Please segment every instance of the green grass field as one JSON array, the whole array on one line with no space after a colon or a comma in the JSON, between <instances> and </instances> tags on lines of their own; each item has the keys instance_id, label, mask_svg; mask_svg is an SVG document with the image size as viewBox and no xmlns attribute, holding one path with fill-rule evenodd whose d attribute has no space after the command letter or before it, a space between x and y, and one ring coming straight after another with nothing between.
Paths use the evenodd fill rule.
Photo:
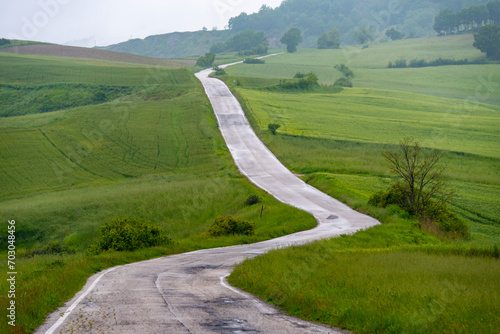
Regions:
<instances>
[{"instance_id":1,"label":"green grass field","mask_svg":"<svg viewBox=\"0 0 500 334\"><path fill-rule=\"evenodd\" d=\"M497 332L499 328L497 292L500 288L496 279L500 273L498 250L500 243L500 153L498 149L500 118L498 64L453 66L412 69L387 69L389 60L423 58L479 59L485 57L472 47L472 36L464 36L410 40L374 45L366 49L328 50L304 50L267 59L265 65L238 65L227 69L230 84L236 79L240 86L233 85L257 133L282 162L312 185L350 205L381 220L382 225L358 234L287 250L280 250L244 263L230 276L230 282L275 304L294 315L361 333L442 333ZM451 240L439 238L428 231L421 231L416 223L394 208L378 209L366 204L374 192L387 189L394 180L382 155L385 150L395 150L401 139L412 136L425 147L443 151L447 182L456 192L449 207L470 226L471 240ZM297 72L317 71L322 85L330 85L342 75L332 67L345 62L354 72L354 86L336 94L323 89L289 93L264 88L290 78ZM282 125L275 137L266 130L269 122Z\"/></svg>"},{"instance_id":2,"label":"green grass field","mask_svg":"<svg viewBox=\"0 0 500 334\"><path fill-rule=\"evenodd\" d=\"M236 89L257 132L280 160L314 186L384 222L381 226L356 234L289 250L278 251L245 263L230 277L231 281L298 316L363 333L383 332L466 333L472 328L485 332L498 332L498 280L498 247L500 240L500 159L498 126L500 126L497 64L414 69L386 69L388 60L444 57L474 60L484 57L471 46L471 35L413 40L374 45L367 49L309 50L267 58L265 65L238 65L228 69L231 80L238 79L241 86ZM313 227L315 223L310 215L283 205L256 188L239 174L217 129L216 120L201 87L189 69L175 69L89 59L0 53L0 104L3 113L0 119L0 217L16 221L18 286L17 333L33 332L47 314L76 293L91 274L110 266L197 249L258 241ZM393 180L380 152L395 148L399 140L410 134L427 147L443 150L448 167L446 177L456 192L451 208L470 225L471 240L443 240L420 228L395 208L377 209L366 204L370 194L388 187ZM97 230L106 220L126 216L134 217L158 224L174 242L170 245L124 253L112 252L90 257L83 252L97 235ZM342 76L333 66L344 62L355 72L354 87L335 94L327 88L305 93L272 92L263 88L291 78L297 72L317 71L322 84L329 85ZM232 214L257 223L256 236L209 238L205 233L216 216ZM27 256L31 250L39 250L53 240L70 247L69 254ZM260 218L261 206L245 206L245 200L255 193L262 199L265 214ZM281 124L277 137L266 132L269 121ZM7 230L0 231L2 249L7 250ZM6 297L7 283L0 283L0 295ZM14 331L2 321L0 332ZM1 297L0 306L5 309L8 299Z\"/></svg>"},{"instance_id":3,"label":"green grass field","mask_svg":"<svg viewBox=\"0 0 500 334\"><path fill-rule=\"evenodd\" d=\"M197 249L253 242L280 236L316 226L314 219L309 215L284 205L253 186L239 173L217 128L215 117L201 86L189 69L166 70L162 68L119 64L44 56L6 55L0 53L1 91L2 100L18 106L18 116L0 117L0 218L16 221L16 235L18 283L17 292L18 316L15 329L2 322L0 332L28 333L35 330L47 313L54 310L78 291L91 274L110 266ZM120 217L133 217L150 221L159 226L174 241L171 245L124 253L112 252L97 256L86 256L85 250L97 235L98 229L105 221ZM208 237L206 233L215 218L222 215L233 215L257 223L255 236ZM51 241L60 242L72 251L64 254L27 256L32 250L40 250ZM59 93L66 97L62 100L75 102L73 107L44 112L46 106L56 100ZM107 100L84 103L87 92L104 89ZM245 200L254 193L262 199L262 205L246 207ZM6 258L8 234L6 228L0 231L2 252ZM6 296L8 287L6 279L0 283L0 296ZM36 92L36 97L18 94L19 90ZM0 304L5 311L9 299L1 297ZM110 94L116 87L118 94Z\"/></svg>"},{"instance_id":4,"label":"green grass field","mask_svg":"<svg viewBox=\"0 0 500 334\"><path fill-rule=\"evenodd\" d=\"M244 64L228 68L227 74L238 77L269 78L290 79L298 72L314 72L318 75L320 83L324 85L331 85L343 75L333 67L338 64L347 64L354 72L355 76L353 80L355 87L362 87L401 91L450 98L471 100L472 107L477 103L484 103L500 105L500 77L494 75L497 71L498 65L471 65L422 68L392 69L387 68L389 61L393 61L403 58L409 61L416 59L434 60L440 57L450 59L475 61L486 57L472 46L474 40L472 35L403 40L395 42L373 45L365 49L354 47L338 50L321 50L303 49L294 54L284 54L266 59L266 64L260 65Z\"/></svg>"},{"instance_id":5,"label":"green grass field","mask_svg":"<svg viewBox=\"0 0 500 334\"><path fill-rule=\"evenodd\" d=\"M499 331L499 297L496 292L500 287L497 277L500 271L498 259L485 257L469 257L451 254L441 255L412 250L376 250L333 252L330 244L320 243L315 245L274 252L243 264L236 269L229 281L287 310L292 315L328 324L359 333L494 333Z\"/></svg>"},{"instance_id":6,"label":"green grass field","mask_svg":"<svg viewBox=\"0 0 500 334\"><path fill-rule=\"evenodd\" d=\"M365 176L390 180L387 166L381 154L385 149L394 149L400 139L411 135L425 146L446 152L445 161L448 165L446 176L458 193L452 204L460 215L471 225L473 231L480 231L483 225L500 227L500 181L498 177L500 154L497 144L500 140L500 135L497 130L500 123L499 108L492 105L482 105L469 115L450 112L458 102L455 100L424 96L416 94L353 88L345 90L339 94L306 93L300 94L274 93L257 90L240 89L239 93L245 97L246 104L260 132L265 132L269 123L278 123L282 125L279 131L281 135L264 137L265 142L288 167L300 174L329 173L334 178L352 179L353 184L348 187L360 192L366 201L374 192L387 188L389 182L381 183L377 189L369 186L372 182L355 182L356 177ZM498 231L493 234L473 236L481 239L489 236L492 242L500 242Z\"/></svg>"}]
</instances>

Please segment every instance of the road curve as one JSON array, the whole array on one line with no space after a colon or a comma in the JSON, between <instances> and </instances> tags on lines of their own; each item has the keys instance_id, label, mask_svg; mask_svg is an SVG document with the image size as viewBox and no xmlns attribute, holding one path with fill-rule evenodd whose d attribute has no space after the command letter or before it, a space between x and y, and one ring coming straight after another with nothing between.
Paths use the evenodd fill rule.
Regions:
<instances>
[{"instance_id":1,"label":"road curve","mask_svg":"<svg viewBox=\"0 0 500 334\"><path fill-rule=\"evenodd\" d=\"M300 320L286 315L256 298L228 285L225 279L235 266L247 258L258 256L272 249L355 232L379 224L375 219L361 214L303 182L283 166L258 138L250 127L241 107L226 85L218 79L209 78L210 69L195 74L202 83L211 102L219 123L219 127L239 169L252 182L283 202L311 213L318 220L318 226L314 229L254 244L197 251L116 267L92 276L82 290L63 307L49 316L46 321L35 333L240 333L343 333L340 330Z\"/></svg>"}]
</instances>

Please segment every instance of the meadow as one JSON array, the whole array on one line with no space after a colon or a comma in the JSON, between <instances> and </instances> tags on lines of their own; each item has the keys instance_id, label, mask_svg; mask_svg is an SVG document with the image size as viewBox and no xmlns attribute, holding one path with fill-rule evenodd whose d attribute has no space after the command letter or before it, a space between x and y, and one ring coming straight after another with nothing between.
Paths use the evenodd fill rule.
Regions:
<instances>
[{"instance_id":1,"label":"meadow","mask_svg":"<svg viewBox=\"0 0 500 334\"><path fill-rule=\"evenodd\" d=\"M16 114L0 118L0 216L6 221L15 219L18 281L16 301L18 306L15 329L4 322L0 323L0 332L30 333L34 331L48 313L54 310L78 291L90 275L107 267L192 250L259 241L314 227L316 223L311 216L282 204L253 186L239 173L217 128L215 116L200 84L188 68L172 69L93 60L30 55L0 54L1 87L2 98L17 106ZM173 240L172 244L131 252L109 252L93 256L86 255L85 251L105 222L120 217L131 217L149 221L158 226ZM256 235L209 238L206 233L216 217L234 215L256 223ZM48 112L43 108L60 94L75 104ZM6 310L8 285L5 279L0 284L0 307ZM88 104L84 94L96 92L103 91L106 99ZM43 254L49 244L63 246L60 254ZM263 203L253 206L246 205L245 200L252 195L258 195ZM7 256L7 229L0 231L3 254ZM17 93L20 89L38 93L36 97Z\"/></svg>"},{"instance_id":2,"label":"meadow","mask_svg":"<svg viewBox=\"0 0 500 334\"><path fill-rule=\"evenodd\" d=\"M441 58L479 59L484 56L472 47L471 35L400 41L373 45L365 49L323 50L306 50L267 59L264 65L238 65L227 69L228 82L241 101L254 128L261 138L283 163L307 182L358 210L378 218L383 224L358 234L285 250L278 250L242 264L230 277L230 282L278 306L293 315L362 333L439 333L498 332L499 326L497 292L500 288L496 278L500 273L499 253L500 237L500 159L498 127L500 123L498 93L498 64L452 66L412 69L387 69L388 60L423 58L427 60ZM406 137L413 137L428 149L442 151L446 182L456 192L450 204L451 210L469 225L470 237L465 239L448 239L429 230L420 228L420 224L396 207L381 209L370 206L367 199L376 192L387 189L395 180L381 154L386 150L396 150L399 142ZM354 73L353 88L346 88L339 93L329 92L326 87L300 92L285 92L266 87L292 78L295 72L316 71L324 87L342 76L333 65L346 63ZM269 122L281 125L275 137L266 129Z\"/></svg>"},{"instance_id":3,"label":"meadow","mask_svg":"<svg viewBox=\"0 0 500 334\"><path fill-rule=\"evenodd\" d=\"M425 68L388 69L388 61L422 59L429 61L434 60L440 57L448 59L467 59L471 61L485 60L485 55L478 50L472 47L473 35L460 35L406 40L372 45L365 49L356 46L335 50L324 50L302 49L293 54L287 54L266 58L266 63L262 65L243 64L228 69L228 74L236 77L278 79L290 79L298 72L315 72L318 76L320 84L331 85L343 75L333 67L338 64L345 64L355 72L353 82L356 87L362 87L415 93L440 97L445 97L473 101L468 104L484 103L500 105L500 78L496 74L497 64L448 66Z\"/></svg>"}]
</instances>

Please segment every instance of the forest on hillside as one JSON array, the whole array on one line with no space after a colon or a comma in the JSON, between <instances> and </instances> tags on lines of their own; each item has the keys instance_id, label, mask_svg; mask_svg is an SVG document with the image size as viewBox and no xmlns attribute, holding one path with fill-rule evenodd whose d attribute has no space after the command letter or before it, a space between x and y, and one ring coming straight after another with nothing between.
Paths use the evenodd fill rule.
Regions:
<instances>
[{"instance_id":1,"label":"forest on hillside","mask_svg":"<svg viewBox=\"0 0 500 334\"><path fill-rule=\"evenodd\" d=\"M247 30L263 33L270 42L262 47L283 48L280 40L284 33L293 27L299 28L303 35L303 41L300 47L318 47L318 39L322 34L334 31L339 31L341 45L364 44L363 39L376 42L393 39L434 36L442 30L452 33L477 29L477 18L470 19L462 13L485 12L476 10L464 11L470 7L484 7L492 2L495 8L500 7L500 0L345 0L284 0L281 5L275 8L263 5L257 13L250 14L242 13L230 19L227 30L221 30L175 33L152 36L142 39L136 39L102 48L104 49L160 58L176 58L188 56L202 56L213 47L221 52L231 50L241 51L239 47L225 44L234 36L246 31L242 36L250 35ZM495 18L492 22L499 23L500 18ZM443 25L435 26L437 16L438 23Z\"/></svg>"},{"instance_id":2,"label":"forest on hillside","mask_svg":"<svg viewBox=\"0 0 500 334\"><path fill-rule=\"evenodd\" d=\"M393 27L402 32L408 37L423 37L435 35L434 26L434 20L441 10L446 9L457 11L475 5L485 5L491 0L363 0L359 1L345 0L285 0L278 8L272 8L263 4L258 13L249 14L243 13L230 19L228 25L230 30L237 32L247 29L258 31L264 31L270 39L271 47L275 46L284 32L293 27L297 27L302 30L304 37L303 47L316 47L317 39L321 34L334 28L340 30L343 45L357 44L356 34L362 31L371 31L375 40L385 38L384 32L388 27Z\"/></svg>"}]
</instances>

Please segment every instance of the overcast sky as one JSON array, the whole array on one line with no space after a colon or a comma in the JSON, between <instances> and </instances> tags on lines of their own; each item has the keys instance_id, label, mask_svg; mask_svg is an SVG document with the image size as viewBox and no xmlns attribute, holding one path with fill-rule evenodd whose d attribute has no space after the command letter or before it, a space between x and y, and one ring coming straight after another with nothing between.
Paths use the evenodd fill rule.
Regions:
<instances>
[{"instance_id":1,"label":"overcast sky","mask_svg":"<svg viewBox=\"0 0 500 334\"><path fill-rule=\"evenodd\" d=\"M214 26L221 30L227 25L229 18L236 16L241 12L252 13L258 11L261 6L265 4L274 8L280 5L283 0L0 0L0 38L31 40L87 47L110 45L134 38L142 38L153 35L177 31L196 31L206 27L211 30Z\"/></svg>"}]
</instances>

